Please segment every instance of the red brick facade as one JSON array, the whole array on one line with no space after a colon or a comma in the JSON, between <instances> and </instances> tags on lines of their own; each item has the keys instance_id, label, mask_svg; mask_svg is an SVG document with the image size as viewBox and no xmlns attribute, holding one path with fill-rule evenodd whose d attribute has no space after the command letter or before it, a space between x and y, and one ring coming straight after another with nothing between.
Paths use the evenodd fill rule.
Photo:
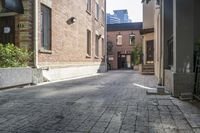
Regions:
<instances>
[{"instance_id":1,"label":"red brick facade","mask_svg":"<svg viewBox=\"0 0 200 133\"><path fill-rule=\"evenodd\" d=\"M42 50L41 43L41 36L39 32L39 66L55 66L72 64L73 65L81 64L100 63L104 55L101 54L102 49L101 45L105 46L105 42L103 45L101 39L104 38L104 22L101 10L105 10L104 5L104 0L99 0L100 10L100 16L98 22L95 18L95 0L92 0L92 9L91 13L86 12L87 6L85 0L52 0L50 6L45 4L46 0L41 0L41 3L46 5L51 9L52 19L52 38L52 42L51 51L46 53ZM88 59L87 54L87 30L91 30L91 49L92 55ZM97 34L102 36L99 40L99 50L100 55L97 59L95 56L95 35ZM67 21L72 17L76 17L76 22L72 24L68 24ZM39 3L39 13L41 8ZM38 30L41 31L40 27L40 25Z\"/></svg>"},{"instance_id":2,"label":"red brick facade","mask_svg":"<svg viewBox=\"0 0 200 133\"><path fill-rule=\"evenodd\" d=\"M104 14L101 12L105 12L105 1L107 0L92 0L91 13L86 12L87 8L86 0L38 0L38 20L36 21L38 25L38 29L35 29L34 16L34 4L35 0L22 0L24 8L24 14L16 14L12 15L15 19L15 45L20 47L24 47L30 49L34 52L35 45L34 38L34 30L37 30L38 36L38 52L38 64L40 67L47 66L59 67L60 65L64 66L73 65L89 65L100 64L104 60L103 58L105 54L101 50L106 47L105 42L104 36L105 30L104 31L105 21L105 13ZM41 5L43 4L51 10L51 50L47 51L43 50L41 46ZM91 53L92 53L90 57L87 56L87 30L91 30ZM99 57L95 57L95 37L96 35L100 36L99 41ZM96 7L96 1L99 5L99 20L95 19ZM76 17L76 22L72 24L68 24L67 21L72 17ZM0 10L2 8L0 2ZM104 40L104 42L101 41Z\"/></svg>"},{"instance_id":3,"label":"red brick facade","mask_svg":"<svg viewBox=\"0 0 200 133\"><path fill-rule=\"evenodd\" d=\"M118 64L118 52L120 52L120 54L129 55L131 55L131 53L135 46L136 45L142 45L142 36L140 35L140 31L138 30L127 30L123 31L119 30L121 31L108 31L107 35L108 37L108 42L112 42L113 45L112 52L107 53L110 55L108 55L110 66L111 64L111 69L119 69ZM130 44L129 36L130 34L134 34L135 36L135 45L131 45ZM118 34L122 35L122 45L117 45L117 35L120 35Z\"/></svg>"}]
</instances>

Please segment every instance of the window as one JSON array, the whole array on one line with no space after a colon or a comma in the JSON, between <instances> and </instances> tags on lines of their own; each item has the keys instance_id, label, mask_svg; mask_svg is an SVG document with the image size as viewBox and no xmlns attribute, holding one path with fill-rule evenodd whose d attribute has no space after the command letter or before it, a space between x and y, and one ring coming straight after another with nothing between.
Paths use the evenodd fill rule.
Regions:
<instances>
[{"instance_id":1,"label":"window","mask_svg":"<svg viewBox=\"0 0 200 133\"><path fill-rule=\"evenodd\" d=\"M51 9L43 5L41 5L41 42L42 48L44 48L46 50L51 50Z\"/></svg>"},{"instance_id":2,"label":"window","mask_svg":"<svg viewBox=\"0 0 200 133\"><path fill-rule=\"evenodd\" d=\"M122 45L122 35L117 35L117 45Z\"/></svg>"},{"instance_id":3,"label":"window","mask_svg":"<svg viewBox=\"0 0 200 133\"><path fill-rule=\"evenodd\" d=\"M95 54L98 58L99 54L99 37L100 36L96 35L95 40Z\"/></svg>"},{"instance_id":4,"label":"window","mask_svg":"<svg viewBox=\"0 0 200 133\"><path fill-rule=\"evenodd\" d=\"M133 34L132 33L129 37L130 46L131 45L135 45L135 35Z\"/></svg>"},{"instance_id":5,"label":"window","mask_svg":"<svg viewBox=\"0 0 200 133\"><path fill-rule=\"evenodd\" d=\"M91 12L91 0L86 0L87 4L87 10L90 14Z\"/></svg>"},{"instance_id":6,"label":"window","mask_svg":"<svg viewBox=\"0 0 200 133\"><path fill-rule=\"evenodd\" d=\"M105 56L105 48L104 39L102 37L102 56Z\"/></svg>"},{"instance_id":7,"label":"window","mask_svg":"<svg viewBox=\"0 0 200 133\"><path fill-rule=\"evenodd\" d=\"M87 30L87 55L91 56L91 31L89 30Z\"/></svg>"},{"instance_id":8,"label":"window","mask_svg":"<svg viewBox=\"0 0 200 133\"><path fill-rule=\"evenodd\" d=\"M96 20L99 20L99 5L96 1L96 11L95 16Z\"/></svg>"},{"instance_id":9,"label":"window","mask_svg":"<svg viewBox=\"0 0 200 133\"><path fill-rule=\"evenodd\" d=\"M102 22L103 26L105 22L105 14L103 9L102 11Z\"/></svg>"}]
</instances>

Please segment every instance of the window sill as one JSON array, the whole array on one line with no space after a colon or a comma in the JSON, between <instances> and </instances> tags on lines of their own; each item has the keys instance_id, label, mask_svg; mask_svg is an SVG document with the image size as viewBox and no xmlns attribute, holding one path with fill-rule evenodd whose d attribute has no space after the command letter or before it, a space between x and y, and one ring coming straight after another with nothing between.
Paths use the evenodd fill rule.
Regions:
<instances>
[{"instance_id":1,"label":"window sill","mask_svg":"<svg viewBox=\"0 0 200 133\"><path fill-rule=\"evenodd\" d=\"M105 59L105 56L101 56L101 59Z\"/></svg>"},{"instance_id":2,"label":"window sill","mask_svg":"<svg viewBox=\"0 0 200 133\"><path fill-rule=\"evenodd\" d=\"M39 53L50 54L52 54L52 51L50 50L43 49L39 49Z\"/></svg>"},{"instance_id":3,"label":"window sill","mask_svg":"<svg viewBox=\"0 0 200 133\"><path fill-rule=\"evenodd\" d=\"M99 57L97 56L95 56L95 59L99 59Z\"/></svg>"},{"instance_id":4,"label":"window sill","mask_svg":"<svg viewBox=\"0 0 200 133\"><path fill-rule=\"evenodd\" d=\"M87 10L85 11L90 15L91 15L91 11Z\"/></svg>"},{"instance_id":5,"label":"window sill","mask_svg":"<svg viewBox=\"0 0 200 133\"><path fill-rule=\"evenodd\" d=\"M91 56L87 54L86 57L86 58L90 59L88 58L91 58Z\"/></svg>"},{"instance_id":6,"label":"window sill","mask_svg":"<svg viewBox=\"0 0 200 133\"><path fill-rule=\"evenodd\" d=\"M99 22L99 18L98 20L95 16L95 20L98 22Z\"/></svg>"}]
</instances>

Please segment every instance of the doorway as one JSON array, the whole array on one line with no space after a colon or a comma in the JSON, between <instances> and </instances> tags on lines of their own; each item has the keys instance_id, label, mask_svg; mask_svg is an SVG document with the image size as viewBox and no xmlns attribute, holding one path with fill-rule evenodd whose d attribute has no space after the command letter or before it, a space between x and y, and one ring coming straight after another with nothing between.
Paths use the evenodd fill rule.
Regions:
<instances>
[{"instance_id":1,"label":"doorway","mask_svg":"<svg viewBox=\"0 0 200 133\"><path fill-rule=\"evenodd\" d=\"M146 56L147 60L147 64L153 64L154 62L154 42L152 39L151 41L147 41L147 42L146 46L147 45L146 49L147 47L146 52L147 50L147 58Z\"/></svg>"},{"instance_id":2,"label":"doorway","mask_svg":"<svg viewBox=\"0 0 200 133\"><path fill-rule=\"evenodd\" d=\"M129 54L122 54L118 53L118 69L131 69L132 66L130 65L132 64L131 55Z\"/></svg>"},{"instance_id":3,"label":"doorway","mask_svg":"<svg viewBox=\"0 0 200 133\"><path fill-rule=\"evenodd\" d=\"M9 17L0 17L0 43L5 44L6 44L10 43L15 44L15 17L13 16Z\"/></svg>"}]
</instances>

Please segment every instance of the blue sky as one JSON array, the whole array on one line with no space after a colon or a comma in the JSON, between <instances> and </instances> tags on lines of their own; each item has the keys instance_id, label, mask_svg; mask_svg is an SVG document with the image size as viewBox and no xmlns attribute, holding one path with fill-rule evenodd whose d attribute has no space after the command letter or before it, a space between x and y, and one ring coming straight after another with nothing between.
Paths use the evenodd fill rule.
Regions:
<instances>
[{"instance_id":1,"label":"blue sky","mask_svg":"<svg viewBox=\"0 0 200 133\"><path fill-rule=\"evenodd\" d=\"M143 0L107 0L107 13L114 13L111 11L118 9L127 9L129 14L130 19L134 22L138 22L142 21L142 6L141 1Z\"/></svg>"}]
</instances>

